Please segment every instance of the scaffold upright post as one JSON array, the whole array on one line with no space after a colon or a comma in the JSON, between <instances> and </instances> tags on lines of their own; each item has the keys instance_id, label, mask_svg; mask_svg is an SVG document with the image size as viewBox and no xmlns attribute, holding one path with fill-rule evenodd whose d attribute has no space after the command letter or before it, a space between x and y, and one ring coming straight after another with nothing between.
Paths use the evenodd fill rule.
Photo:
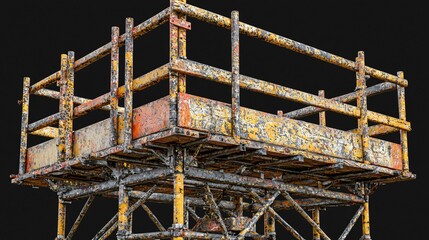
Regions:
<instances>
[{"instance_id":1,"label":"scaffold upright post","mask_svg":"<svg viewBox=\"0 0 429 240\"><path fill-rule=\"evenodd\" d=\"M239 57L239 11L232 11L231 16L231 58L232 68L231 72L232 90L231 96L232 96L231 112L232 134L233 137L237 142L240 138L240 85L239 64L240 66Z\"/></svg>"},{"instance_id":2,"label":"scaffold upright post","mask_svg":"<svg viewBox=\"0 0 429 240\"><path fill-rule=\"evenodd\" d=\"M111 30L111 46L112 44L111 53L111 66L110 97L110 124L111 131L110 146L114 146L118 144L118 95L117 90L118 92L119 78L119 27L114 26Z\"/></svg>"},{"instance_id":3,"label":"scaffold upright post","mask_svg":"<svg viewBox=\"0 0 429 240\"><path fill-rule=\"evenodd\" d=\"M67 55L67 62L66 83L65 81L66 87L66 94L64 104L65 104L64 108L65 114L64 112L65 124L65 160L69 160L73 158L73 116L74 106L73 102L74 92L74 72L75 54L73 51L69 51Z\"/></svg>"},{"instance_id":4,"label":"scaffold upright post","mask_svg":"<svg viewBox=\"0 0 429 240\"><path fill-rule=\"evenodd\" d=\"M66 203L63 199L59 198L58 199L58 208L57 227L57 238L56 236L55 240L64 240L66 236L65 234L66 230Z\"/></svg>"},{"instance_id":5,"label":"scaffold upright post","mask_svg":"<svg viewBox=\"0 0 429 240\"><path fill-rule=\"evenodd\" d=\"M364 195L365 201L363 204L364 208L362 214L362 235L361 240L371 240L370 229L370 220L369 197L368 190L367 186L362 186L362 190Z\"/></svg>"},{"instance_id":6,"label":"scaffold upright post","mask_svg":"<svg viewBox=\"0 0 429 240\"><path fill-rule=\"evenodd\" d=\"M184 210L185 206L184 183L184 158L187 156L184 156L185 152L184 149L174 148L172 156L172 160L174 165L174 172L173 176L174 180L173 195L174 193L173 208L173 230L177 232L183 229L185 222L185 214ZM172 239L177 240L183 240L183 237L179 236L176 236Z\"/></svg>"},{"instance_id":7,"label":"scaffold upright post","mask_svg":"<svg viewBox=\"0 0 429 240\"><path fill-rule=\"evenodd\" d=\"M58 126L59 130L59 136L57 145L58 153L58 161L64 161L65 159L66 148L67 126L67 121L66 117L67 113L66 110L67 82L66 77L67 79L67 74L68 62L67 64L68 56L65 54L61 54L60 77L58 84L60 89L59 110L59 122Z\"/></svg>"},{"instance_id":8,"label":"scaffold upright post","mask_svg":"<svg viewBox=\"0 0 429 240\"><path fill-rule=\"evenodd\" d=\"M19 164L19 169L18 173L20 174L24 174L25 172L26 167L27 147L27 141L28 135L27 131L28 129L29 109L30 91L29 93L30 87L30 78L28 77L24 77L23 80L23 85L22 108L21 129L20 149Z\"/></svg>"},{"instance_id":9,"label":"scaffold upright post","mask_svg":"<svg viewBox=\"0 0 429 240\"><path fill-rule=\"evenodd\" d=\"M126 30L125 37L125 82L124 87L125 85L124 106L124 138L123 147L125 150L129 148L131 144L132 138L132 133L133 111L133 36L134 18L126 18L126 22L125 26Z\"/></svg>"},{"instance_id":10,"label":"scaffold upright post","mask_svg":"<svg viewBox=\"0 0 429 240\"><path fill-rule=\"evenodd\" d=\"M408 145L408 135L407 131L401 129L400 132L400 138L402 150L402 156L403 172L405 173L409 173L409 166ZM405 89L403 86L397 85L398 104L399 112L399 117L400 119L405 121L406 119L406 114L405 93ZM404 78L404 72L400 71L396 75L400 78Z\"/></svg>"},{"instance_id":11,"label":"scaffold upright post","mask_svg":"<svg viewBox=\"0 0 429 240\"><path fill-rule=\"evenodd\" d=\"M186 58L186 29L181 25L186 23L186 15L178 12L174 10L173 5L177 2L186 3L186 0L170 0L170 14L169 35L170 39L169 41L170 47L169 51L170 59L169 57L170 64L179 58ZM177 112L178 92L186 92L186 75L170 70L169 73L169 86L170 110L169 108L170 116L170 127L177 126Z\"/></svg>"},{"instance_id":12,"label":"scaffold upright post","mask_svg":"<svg viewBox=\"0 0 429 240\"><path fill-rule=\"evenodd\" d=\"M125 240L127 236L130 232L129 231L129 199L126 187L123 183L119 185L118 198L118 227L117 236L118 240Z\"/></svg>"},{"instance_id":13,"label":"scaffold upright post","mask_svg":"<svg viewBox=\"0 0 429 240\"><path fill-rule=\"evenodd\" d=\"M364 51L359 51L356 60L356 91L358 92L357 101L357 106L360 110L360 117L358 120L358 129L361 136L362 148L362 159L365 164L369 164L370 160L368 154L369 143L368 124L368 116L367 101L367 97L365 93L366 89L365 61Z\"/></svg>"}]
</instances>

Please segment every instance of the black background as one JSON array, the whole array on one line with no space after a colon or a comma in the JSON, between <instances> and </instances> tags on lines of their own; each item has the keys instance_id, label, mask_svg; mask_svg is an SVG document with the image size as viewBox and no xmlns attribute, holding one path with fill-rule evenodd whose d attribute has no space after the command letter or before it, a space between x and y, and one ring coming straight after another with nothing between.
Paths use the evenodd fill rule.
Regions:
<instances>
[{"instance_id":1,"label":"black background","mask_svg":"<svg viewBox=\"0 0 429 240\"><path fill-rule=\"evenodd\" d=\"M190 3L226 16L235 9L240 11L240 20L293 39L344 57L353 61L359 50L365 51L367 65L393 74L402 69L410 83L407 89L407 119L412 122L413 131L409 134L410 162L411 169L418 177L416 181L393 184L381 187L371 198L372 239L424 239L427 223L424 219L428 215L427 178L426 139L428 132L425 126L427 108L427 80L425 58L428 54L427 47L428 20L424 7L409 1L388 2L378 1L345 1L241 1L190 1ZM10 184L9 174L17 173L18 165L21 108L15 103L22 95L22 77L30 76L33 83L49 75L59 69L60 54L71 50L75 51L77 59L104 44L110 40L110 26L118 25L123 33L125 17L134 17L136 25L168 6L168 1L126 1L109 4L105 1L14 1L1 8L1 98L2 106L1 117L2 135L1 154L1 208L0 239L54 239L56 231L56 195L48 189L34 189ZM355 84L354 73L284 49L242 36L241 41L241 73L316 94L318 89L325 89L328 97L353 91ZM193 29L188 34L188 58L225 69L230 69L230 31L191 19ZM135 77L163 64L168 61L168 29L165 25L145 36L135 41ZM107 57L76 74L76 95L89 98L95 97L109 90L109 61ZM116 201L97 199L76 235L76 239L90 239L116 211ZM301 105L243 91L241 97L242 105L273 113L280 109L286 111L294 109ZM355 211L355 207L332 209L322 212L322 224L328 235L337 238ZM230 88L190 77L187 88L190 93L228 102L230 98ZM370 109L397 116L397 107L395 92L368 99ZM57 111L58 104L54 101L33 97L31 101L30 118L32 122ZM136 95L135 104L139 105L168 94L166 81L159 85ZM342 129L355 128L355 120L328 113L327 119L328 125ZM309 239L310 228L296 214L287 212L284 216ZM169 226L171 206L160 205L152 207L165 226ZM135 232L152 228L142 211L135 218ZM72 224L83 203L78 201L69 206L68 227ZM76 122L76 128L106 117L106 113L99 115L91 114ZM360 224L353 231L350 239L357 239L360 235ZM30 145L39 142L38 138L30 138ZM387 136L389 140L398 141L398 136ZM369 86L380 81L369 80ZM279 235L281 239L288 235Z\"/></svg>"}]
</instances>

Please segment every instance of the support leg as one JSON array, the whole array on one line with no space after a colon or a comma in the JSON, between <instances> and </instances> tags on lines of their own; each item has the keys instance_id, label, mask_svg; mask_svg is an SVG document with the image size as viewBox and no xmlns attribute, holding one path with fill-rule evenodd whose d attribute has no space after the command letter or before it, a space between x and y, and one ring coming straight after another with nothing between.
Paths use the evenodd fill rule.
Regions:
<instances>
[{"instance_id":1,"label":"support leg","mask_svg":"<svg viewBox=\"0 0 429 240\"><path fill-rule=\"evenodd\" d=\"M400 138L402 150L403 171L404 173L408 173L409 171L408 143L407 136L407 131L403 130L400 130ZM397 90L398 96L399 115L399 119L406 121L406 117L405 98L405 88L400 86L399 85ZM397 73L397 77L404 78L404 73L401 71Z\"/></svg>"},{"instance_id":2,"label":"support leg","mask_svg":"<svg viewBox=\"0 0 429 240\"><path fill-rule=\"evenodd\" d=\"M176 155L176 148L173 153L174 169L174 195L173 218L173 229L178 230L182 229L184 225L185 221L184 214L184 198L185 200L184 191L184 172L183 174L184 166L184 160L183 151L179 151ZM174 240L183 240L183 237L173 237Z\"/></svg>"},{"instance_id":3,"label":"support leg","mask_svg":"<svg viewBox=\"0 0 429 240\"><path fill-rule=\"evenodd\" d=\"M26 170L26 166L27 144L27 135L29 112L29 102L30 94L29 95L30 88L30 78L28 77L24 77L23 82L23 89L22 108L22 112L21 133L20 149L19 168L19 174L24 174Z\"/></svg>"},{"instance_id":4,"label":"support leg","mask_svg":"<svg viewBox=\"0 0 429 240\"><path fill-rule=\"evenodd\" d=\"M315 207L312 211L312 218L315 223L320 227L320 211L319 207ZM320 240L321 238L320 234L317 230L317 229L313 227L313 240Z\"/></svg>"},{"instance_id":5,"label":"support leg","mask_svg":"<svg viewBox=\"0 0 429 240\"><path fill-rule=\"evenodd\" d=\"M169 76L169 85L170 107L170 126L172 127L177 125L177 102L178 92L186 92L186 75L177 73L177 72L170 71ZM174 61L178 58L186 58L186 30L171 23L169 31L170 35L170 63ZM170 15L170 20L177 19L182 21L186 21L186 16L175 11L172 11ZM186 0L170 0L170 7L176 2L186 3Z\"/></svg>"},{"instance_id":6,"label":"support leg","mask_svg":"<svg viewBox=\"0 0 429 240\"><path fill-rule=\"evenodd\" d=\"M264 235L266 239L271 240L275 240L276 238L275 221L274 217L268 212L267 211L264 215Z\"/></svg>"},{"instance_id":7,"label":"support leg","mask_svg":"<svg viewBox=\"0 0 429 240\"><path fill-rule=\"evenodd\" d=\"M64 201L60 198L58 200L58 214L57 237L54 239L59 240L63 240L65 239L66 217L66 206Z\"/></svg>"},{"instance_id":8,"label":"support leg","mask_svg":"<svg viewBox=\"0 0 429 240\"><path fill-rule=\"evenodd\" d=\"M126 186L122 184L119 187L118 198L119 202L118 209L118 226L117 239L120 240L124 240L127 234L129 234L129 219L127 214L129 207L129 200L128 195L126 191Z\"/></svg>"},{"instance_id":9,"label":"support leg","mask_svg":"<svg viewBox=\"0 0 429 240\"><path fill-rule=\"evenodd\" d=\"M369 205L369 199L367 196L367 200L363 205L364 207L362 215L362 230L363 234L361 238L361 240L371 240L370 231L370 224Z\"/></svg>"}]
</instances>

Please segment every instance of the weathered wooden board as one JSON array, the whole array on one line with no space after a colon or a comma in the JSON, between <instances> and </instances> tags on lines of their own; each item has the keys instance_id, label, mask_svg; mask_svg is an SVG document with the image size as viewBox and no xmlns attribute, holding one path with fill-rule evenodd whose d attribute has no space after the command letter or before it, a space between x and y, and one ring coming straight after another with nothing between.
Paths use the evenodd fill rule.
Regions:
<instances>
[{"instance_id":1,"label":"weathered wooden board","mask_svg":"<svg viewBox=\"0 0 429 240\"><path fill-rule=\"evenodd\" d=\"M245 139L270 143L297 149L362 162L361 138L357 134L306 122L282 117L276 115L241 107L240 121L241 127L241 138ZM231 135L231 110L230 105L212 100L187 94L181 93L179 96L179 126L203 131L207 131L218 134ZM402 169L401 150L400 145L382 140L371 138L369 154L372 163L376 165L397 169Z\"/></svg>"}]
</instances>

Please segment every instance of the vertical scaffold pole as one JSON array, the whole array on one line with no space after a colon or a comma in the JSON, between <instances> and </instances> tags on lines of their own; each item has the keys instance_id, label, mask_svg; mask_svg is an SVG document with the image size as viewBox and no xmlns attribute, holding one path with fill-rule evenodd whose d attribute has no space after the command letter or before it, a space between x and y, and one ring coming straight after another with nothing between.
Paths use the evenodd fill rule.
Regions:
<instances>
[{"instance_id":1,"label":"vertical scaffold pole","mask_svg":"<svg viewBox=\"0 0 429 240\"><path fill-rule=\"evenodd\" d=\"M360 110L361 113L359 118L358 123L359 134L361 135L362 149L362 156L364 164L365 163L369 165L370 161L368 157L367 151L369 147L368 121L367 112L368 112L367 107L367 98L365 94L366 87L365 66L365 57L363 51L359 51L356 60L356 89L358 93L357 100L357 106Z\"/></svg>"},{"instance_id":2,"label":"vertical scaffold pole","mask_svg":"<svg viewBox=\"0 0 429 240\"><path fill-rule=\"evenodd\" d=\"M370 231L370 222L369 203L369 196L367 195L365 195L365 203L363 204L364 208L362 215L362 230L363 234L361 240L371 240Z\"/></svg>"},{"instance_id":3,"label":"vertical scaffold pole","mask_svg":"<svg viewBox=\"0 0 429 240\"><path fill-rule=\"evenodd\" d=\"M64 105L65 103L64 109L65 113L65 159L67 160L73 158L73 110L74 104L73 100L74 90L74 70L75 54L73 51L69 51L67 57L67 62L66 93L65 100Z\"/></svg>"},{"instance_id":4,"label":"vertical scaffold pole","mask_svg":"<svg viewBox=\"0 0 429 240\"><path fill-rule=\"evenodd\" d=\"M129 218L128 214L129 204L129 199L125 184L121 184L119 185L118 198L118 227L117 236L118 240L124 240L129 233Z\"/></svg>"},{"instance_id":5,"label":"vertical scaffold pole","mask_svg":"<svg viewBox=\"0 0 429 240\"><path fill-rule=\"evenodd\" d=\"M19 167L19 173L20 175L25 173L26 165L27 141L28 135L27 131L28 127L29 109L29 103L30 95L29 91L30 87L30 78L28 77L24 77L23 80L23 87L22 108L21 130L20 150Z\"/></svg>"},{"instance_id":6,"label":"vertical scaffold pole","mask_svg":"<svg viewBox=\"0 0 429 240\"><path fill-rule=\"evenodd\" d=\"M63 240L65 239L66 223L66 203L60 198L58 198L58 213L57 232L57 237L54 239L59 240Z\"/></svg>"},{"instance_id":7,"label":"vertical scaffold pole","mask_svg":"<svg viewBox=\"0 0 429 240\"><path fill-rule=\"evenodd\" d=\"M400 138L402 149L402 156L403 170L405 173L409 172L408 148L407 131L403 130L400 130ZM398 103L399 113L399 117L400 119L405 121L406 119L406 115L405 94L405 88L399 85L397 85ZM396 75L400 78L404 78L404 74L401 70Z\"/></svg>"},{"instance_id":8,"label":"vertical scaffold pole","mask_svg":"<svg viewBox=\"0 0 429 240\"><path fill-rule=\"evenodd\" d=\"M316 205L312 211L312 218L315 223L320 227L320 207L317 207ZM319 125L326 126L326 115L325 111L321 111L320 113L319 111ZM320 240L321 238L321 236L317 229L313 227L313 240ZM317 94L321 97L325 97L325 91L323 90L319 90ZM321 185L322 184L318 183L318 187L321 187Z\"/></svg>"},{"instance_id":9,"label":"vertical scaffold pole","mask_svg":"<svg viewBox=\"0 0 429 240\"><path fill-rule=\"evenodd\" d=\"M133 40L132 31L134 24L133 18L126 18L126 22L125 45L125 82L124 111L124 140L123 145L124 149L128 149L131 145L132 139L133 105L133 88L132 84L133 78Z\"/></svg>"},{"instance_id":10,"label":"vertical scaffold pole","mask_svg":"<svg viewBox=\"0 0 429 240\"><path fill-rule=\"evenodd\" d=\"M185 19L183 15L179 16L177 12L172 10L170 14L170 23L169 27L170 45L169 53L170 57L170 63L174 62L178 57L186 57L186 30L179 27L172 23L172 20L178 19L183 20ZM171 128L177 125L178 109L177 110L178 98L178 92L186 92L186 76L170 70L169 75L169 89L170 107L169 111L170 113L170 117L169 122ZM174 2L182 2L186 3L186 0L170 0L170 8L173 9ZM183 39L179 39L180 36Z\"/></svg>"},{"instance_id":11,"label":"vertical scaffold pole","mask_svg":"<svg viewBox=\"0 0 429 240\"><path fill-rule=\"evenodd\" d=\"M239 11L232 11L231 16L231 47L232 79L232 94L231 92L232 98L231 111L232 133L233 137L236 141L240 139L240 125L239 121L240 117L240 86L239 77L240 79L239 72Z\"/></svg>"},{"instance_id":12,"label":"vertical scaffold pole","mask_svg":"<svg viewBox=\"0 0 429 240\"><path fill-rule=\"evenodd\" d=\"M185 197L184 194L184 162L185 154L184 150L174 149L173 155L174 167L174 188L173 192L174 196L173 217L173 229L178 230L183 229L185 221L184 212ZM173 237L174 240L183 240L183 237Z\"/></svg>"},{"instance_id":13,"label":"vertical scaffold pole","mask_svg":"<svg viewBox=\"0 0 429 240\"><path fill-rule=\"evenodd\" d=\"M111 33L111 42L112 46L111 51L111 75L110 90L111 88L110 95L110 117L111 133L110 146L114 146L117 145L118 135L118 99L117 92L118 88L119 70L119 28L114 26Z\"/></svg>"},{"instance_id":14,"label":"vertical scaffold pole","mask_svg":"<svg viewBox=\"0 0 429 240\"><path fill-rule=\"evenodd\" d=\"M179 58L185 58L187 57L186 46L186 29L182 27L178 27L178 54ZM186 92L186 75L184 74L179 74L178 77L178 91L183 93ZM178 14L178 18L183 21L186 21L186 15L182 14ZM186 3L186 0L178 0L181 2Z\"/></svg>"},{"instance_id":15,"label":"vertical scaffold pole","mask_svg":"<svg viewBox=\"0 0 429 240\"><path fill-rule=\"evenodd\" d=\"M273 216L267 211L264 215L264 236L269 240L275 240L276 238L275 220Z\"/></svg>"},{"instance_id":16,"label":"vertical scaffold pole","mask_svg":"<svg viewBox=\"0 0 429 240\"><path fill-rule=\"evenodd\" d=\"M65 54L61 54L60 78L59 81L60 94L59 105L59 110L60 116L59 123L59 127L58 150L58 161L64 161L65 159L66 132L66 126L67 122L66 115L66 108L65 110L66 105L67 85L66 81L67 75L67 69L68 65L67 62L68 56Z\"/></svg>"}]
</instances>

